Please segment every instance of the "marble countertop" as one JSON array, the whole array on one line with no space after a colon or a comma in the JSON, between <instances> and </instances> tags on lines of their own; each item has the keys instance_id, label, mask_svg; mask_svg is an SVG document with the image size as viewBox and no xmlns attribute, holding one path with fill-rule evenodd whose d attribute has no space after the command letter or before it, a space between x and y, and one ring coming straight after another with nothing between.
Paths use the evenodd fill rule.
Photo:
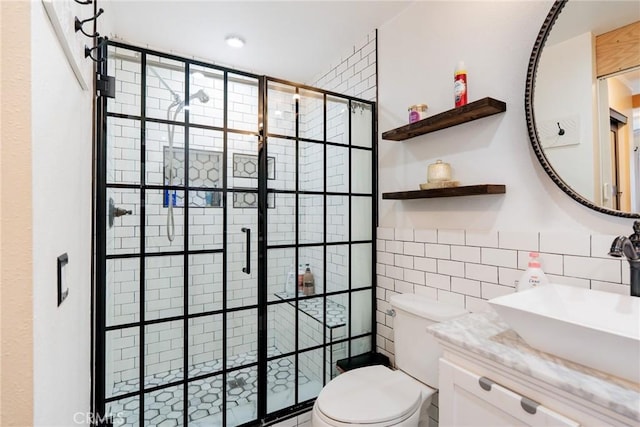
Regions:
<instances>
[{"instance_id":1,"label":"marble countertop","mask_svg":"<svg viewBox=\"0 0 640 427\"><path fill-rule=\"evenodd\" d=\"M457 319L432 325L427 330L443 342L452 344L524 374L535 378L567 392L585 399L636 421L640 421L640 384L636 384L537 350L527 345L495 312L482 312L466 315Z\"/></svg>"}]
</instances>

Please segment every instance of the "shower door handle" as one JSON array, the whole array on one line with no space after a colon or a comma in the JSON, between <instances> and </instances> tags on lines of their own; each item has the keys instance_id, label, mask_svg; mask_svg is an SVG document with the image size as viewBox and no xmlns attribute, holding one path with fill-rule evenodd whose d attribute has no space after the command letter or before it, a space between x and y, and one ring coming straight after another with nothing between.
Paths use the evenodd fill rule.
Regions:
<instances>
[{"instance_id":1,"label":"shower door handle","mask_svg":"<svg viewBox=\"0 0 640 427\"><path fill-rule=\"evenodd\" d=\"M242 271L247 274L251 274L250 263L251 259L250 255L251 251L251 230L252 229L243 227L241 230L242 232L246 233L246 265L247 266L243 267Z\"/></svg>"}]
</instances>

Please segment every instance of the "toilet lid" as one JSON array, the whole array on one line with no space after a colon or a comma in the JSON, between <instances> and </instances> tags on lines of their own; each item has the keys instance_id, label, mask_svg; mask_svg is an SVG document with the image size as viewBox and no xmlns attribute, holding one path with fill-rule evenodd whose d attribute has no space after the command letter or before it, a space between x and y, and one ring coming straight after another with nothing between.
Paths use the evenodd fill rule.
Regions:
<instances>
[{"instance_id":1,"label":"toilet lid","mask_svg":"<svg viewBox=\"0 0 640 427\"><path fill-rule=\"evenodd\" d=\"M406 376L382 366L372 366L357 369L341 374L328 383L320 393L317 399L318 409L326 416L340 422L357 424L378 423L397 419L414 412L421 403L421 389L415 381Z\"/></svg>"}]
</instances>

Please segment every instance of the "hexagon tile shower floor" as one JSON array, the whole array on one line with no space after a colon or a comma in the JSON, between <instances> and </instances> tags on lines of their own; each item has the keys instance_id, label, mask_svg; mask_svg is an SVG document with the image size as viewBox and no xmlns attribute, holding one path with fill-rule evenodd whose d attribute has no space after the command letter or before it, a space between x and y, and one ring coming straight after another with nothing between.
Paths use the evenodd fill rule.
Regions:
<instances>
[{"instance_id":1,"label":"hexagon tile shower floor","mask_svg":"<svg viewBox=\"0 0 640 427\"><path fill-rule=\"evenodd\" d=\"M224 391L220 375L192 382L188 385L188 417L191 426L220 426L222 415L222 395ZM233 411L227 414L227 418L234 417L239 424L255 418L257 370L253 367L230 372L227 379L227 409ZM180 385L145 394L145 403L144 426L170 427L183 425L184 395ZM290 394L294 389L295 376L293 363L287 358L268 364L268 389L270 410L285 406ZM139 417L139 403L136 397L108 403L108 413L118 416L113 425L138 425ZM181 380L183 372L179 369L146 377L145 387L148 388ZM193 365L188 375L192 377L222 370L222 364L220 360ZM321 384L310 380L299 372L298 381L301 396L308 390L310 398L316 394L312 390L321 388ZM228 366L237 366L255 363L257 353L253 351L229 358ZM132 392L138 390L138 380L130 380L114 385L114 395ZM277 349L272 346L269 350L269 356L277 355Z\"/></svg>"}]
</instances>

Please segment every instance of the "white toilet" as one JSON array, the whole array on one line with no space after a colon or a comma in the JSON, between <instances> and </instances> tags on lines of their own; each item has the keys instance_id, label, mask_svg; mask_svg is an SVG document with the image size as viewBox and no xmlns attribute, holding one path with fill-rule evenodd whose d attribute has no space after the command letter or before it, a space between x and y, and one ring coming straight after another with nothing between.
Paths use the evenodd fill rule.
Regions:
<instances>
[{"instance_id":1,"label":"white toilet","mask_svg":"<svg viewBox=\"0 0 640 427\"><path fill-rule=\"evenodd\" d=\"M400 294L392 297L390 302L395 312L394 325L395 360L398 370L392 370L383 366L369 366L348 371L336 377L323 388L317 398L312 412L312 427L366 426L371 427L396 426L411 427L419 425L421 416L430 405L431 398L438 386L438 360L441 354L441 350L435 338L425 330L427 326L434 323L455 318L467 313L464 309L414 294Z\"/></svg>"}]
</instances>

